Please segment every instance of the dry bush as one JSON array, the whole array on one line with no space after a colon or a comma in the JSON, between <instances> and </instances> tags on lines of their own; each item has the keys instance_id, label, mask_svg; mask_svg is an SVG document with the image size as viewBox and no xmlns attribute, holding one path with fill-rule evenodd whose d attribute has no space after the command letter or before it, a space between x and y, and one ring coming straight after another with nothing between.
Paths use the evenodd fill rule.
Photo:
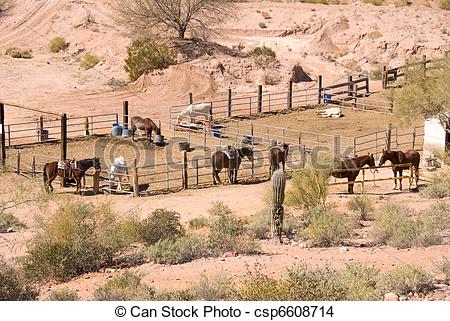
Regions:
<instances>
[{"instance_id":1,"label":"dry bush","mask_svg":"<svg viewBox=\"0 0 450 321\"><path fill-rule=\"evenodd\" d=\"M442 198L450 196L450 169L445 169L437 173L432 176L431 181L428 185L421 189L420 190L420 196L427 198Z\"/></svg>"},{"instance_id":2,"label":"dry bush","mask_svg":"<svg viewBox=\"0 0 450 321\"><path fill-rule=\"evenodd\" d=\"M255 254L259 252L259 246L258 242L248 235L246 228L247 222L232 214L231 210L227 206L220 202L216 202L208 211L210 215L210 221L208 237L208 242L211 249L215 254L219 255L229 251L245 254Z\"/></svg>"},{"instance_id":3,"label":"dry bush","mask_svg":"<svg viewBox=\"0 0 450 321\"><path fill-rule=\"evenodd\" d=\"M275 85L279 84L280 80L276 74L266 72L263 74L262 81L264 84L265 85Z\"/></svg>"},{"instance_id":4,"label":"dry bush","mask_svg":"<svg viewBox=\"0 0 450 321\"><path fill-rule=\"evenodd\" d=\"M91 69L92 68L96 66L101 60L98 56L92 53L86 53L85 55L80 62L80 67L85 70Z\"/></svg>"},{"instance_id":5,"label":"dry bush","mask_svg":"<svg viewBox=\"0 0 450 321\"><path fill-rule=\"evenodd\" d=\"M96 289L94 293L94 300L101 301L146 301L153 300L156 292L153 288L141 283L142 276L128 271L123 274L115 277L109 280L102 286Z\"/></svg>"},{"instance_id":6,"label":"dry bush","mask_svg":"<svg viewBox=\"0 0 450 321\"><path fill-rule=\"evenodd\" d=\"M17 47L11 47L6 50L5 54L10 56L13 58L31 59L33 57L32 52L32 50L16 48Z\"/></svg>"},{"instance_id":7,"label":"dry bush","mask_svg":"<svg viewBox=\"0 0 450 321\"><path fill-rule=\"evenodd\" d=\"M207 240L199 236L193 235L188 235L177 238L176 240L166 239L161 240L148 248L146 254L148 258L156 263L165 264L182 264L199 258L211 256L211 252L207 245Z\"/></svg>"},{"instance_id":8,"label":"dry bush","mask_svg":"<svg viewBox=\"0 0 450 321\"><path fill-rule=\"evenodd\" d=\"M148 245L152 245L161 240L169 239L174 240L183 235L184 235L184 231L183 227L180 222L180 214L177 212L164 209L155 209L148 217L138 224L139 234L141 240Z\"/></svg>"},{"instance_id":9,"label":"dry bush","mask_svg":"<svg viewBox=\"0 0 450 321\"><path fill-rule=\"evenodd\" d=\"M128 83L126 81L118 79L115 79L114 77L110 79L109 79L107 83L104 85L106 85L113 88L121 88L127 86Z\"/></svg>"},{"instance_id":10,"label":"dry bush","mask_svg":"<svg viewBox=\"0 0 450 321\"><path fill-rule=\"evenodd\" d=\"M248 233L253 237L259 239L266 239L270 237L271 219L271 212L269 208L256 212L253 216L247 227ZM283 222L283 234L289 238L293 238L299 229L301 225L301 219L285 212Z\"/></svg>"},{"instance_id":11,"label":"dry bush","mask_svg":"<svg viewBox=\"0 0 450 321\"><path fill-rule=\"evenodd\" d=\"M0 255L0 301L27 301L36 300L38 296L38 292L34 285L27 280L22 272L22 271L7 264L4 259Z\"/></svg>"},{"instance_id":12,"label":"dry bush","mask_svg":"<svg viewBox=\"0 0 450 321\"><path fill-rule=\"evenodd\" d=\"M370 72L370 78L376 80L381 80L383 76L383 70L382 68L378 68L373 70Z\"/></svg>"},{"instance_id":13,"label":"dry bush","mask_svg":"<svg viewBox=\"0 0 450 321\"><path fill-rule=\"evenodd\" d=\"M62 37L59 36L52 39L49 45L49 50L53 53L57 53L62 50L66 49L68 46L68 42L67 44L66 40Z\"/></svg>"},{"instance_id":14,"label":"dry bush","mask_svg":"<svg viewBox=\"0 0 450 321\"><path fill-rule=\"evenodd\" d=\"M445 230L450 229L450 201L439 200L434 203L426 210L424 220L434 227L439 230Z\"/></svg>"},{"instance_id":15,"label":"dry bush","mask_svg":"<svg viewBox=\"0 0 450 321\"><path fill-rule=\"evenodd\" d=\"M349 219L344 214L340 213L332 207L328 205L318 205L313 208L309 209L308 213L307 226L302 233L302 237L306 238L311 241L314 246L331 246L340 244L344 239L350 236L351 228Z\"/></svg>"},{"instance_id":16,"label":"dry bush","mask_svg":"<svg viewBox=\"0 0 450 321\"><path fill-rule=\"evenodd\" d=\"M389 203L380 207L377 214L373 229L371 233L375 241L376 242L390 245L402 248L406 248L414 246L429 246L439 244L443 241L437 228L430 220L414 219L410 218L415 214L413 210L405 206L393 203Z\"/></svg>"},{"instance_id":17,"label":"dry bush","mask_svg":"<svg viewBox=\"0 0 450 321\"><path fill-rule=\"evenodd\" d=\"M447 257L443 256L441 261L434 262L434 265L437 270L441 273L443 273L446 275L447 281L449 281L450 283L450 261Z\"/></svg>"},{"instance_id":18,"label":"dry bush","mask_svg":"<svg viewBox=\"0 0 450 321\"><path fill-rule=\"evenodd\" d=\"M383 5L384 0L363 0L364 3L368 4L372 4L376 6L379 6Z\"/></svg>"},{"instance_id":19,"label":"dry bush","mask_svg":"<svg viewBox=\"0 0 450 321\"><path fill-rule=\"evenodd\" d=\"M374 210L373 201L366 195L356 195L358 196L354 196L347 202L347 206L349 210L357 214L358 218L361 220L373 220L373 216Z\"/></svg>"},{"instance_id":20,"label":"dry bush","mask_svg":"<svg viewBox=\"0 0 450 321\"><path fill-rule=\"evenodd\" d=\"M198 216L200 217L196 217L190 220L189 219L188 226L189 224L189 229L194 230L198 230L207 227L209 223L208 218L207 218L203 216Z\"/></svg>"},{"instance_id":21,"label":"dry bush","mask_svg":"<svg viewBox=\"0 0 450 321\"><path fill-rule=\"evenodd\" d=\"M308 166L302 170L294 172L291 181L291 186L286 195L286 203L289 205L299 207L303 207L307 210L315 207L316 206L325 204L328 188L328 180L329 174L325 171L319 171L310 166Z\"/></svg>"},{"instance_id":22,"label":"dry bush","mask_svg":"<svg viewBox=\"0 0 450 321\"><path fill-rule=\"evenodd\" d=\"M263 45L262 47L257 47L251 51L249 53L249 57L251 57L257 66L262 67L267 67L267 65L271 64L276 61L276 53L269 47Z\"/></svg>"},{"instance_id":23,"label":"dry bush","mask_svg":"<svg viewBox=\"0 0 450 321\"><path fill-rule=\"evenodd\" d=\"M175 51L167 46L162 44L158 44L150 39L144 38L142 39L137 39L132 42L131 46L127 48L127 57L125 60L125 70L128 74L131 81L135 81L143 74L156 70L168 68L169 66L177 63L176 56L177 55Z\"/></svg>"},{"instance_id":24,"label":"dry bush","mask_svg":"<svg viewBox=\"0 0 450 321\"><path fill-rule=\"evenodd\" d=\"M40 230L27 246L28 252L22 259L22 264L27 275L31 278L41 280L48 280L65 281L75 276L88 272L96 271L111 264L115 255L126 248L132 242L132 238L122 224L123 223L113 212L109 204L102 204L94 205L90 203L78 203L74 201L65 201L60 203L58 209L49 219L41 221Z\"/></svg>"},{"instance_id":25,"label":"dry bush","mask_svg":"<svg viewBox=\"0 0 450 321\"><path fill-rule=\"evenodd\" d=\"M232 279L228 277L223 275L219 275L214 277L209 277L205 275L201 275L200 280L195 284L191 287L190 292L196 300L209 301L222 301L229 300L233 299L236 295L236 288L234 283Z\"/></svg>"},{"instance_id":26,"label":"dry bush","mask_svg":"<svg viewBox=\"0 0 450 321\"><path fill-rule=\"evenodd\" d=\"M76 301L80 300L78 295L75 291L68 288L61 288L63 289L52 290L49 294L47 298L48 301Z\"/></svg>"},{"instance_id":27,"label":"dry bush","mask_svg":"<svg viewBox=\"0 0 450 321\"><path fill-rule=\"evenodd\" d=\"M19 230L27 226L13 215L14 214L4 212L0 212L0 232L5 232L12 229L13 230Z\"/></svg>"},{"instance_id":28,"label":"dry bush","mask_svg":"<svg viewBox=\"0 0 450 321\"><path fill-rule=\"evenodd\" d=\"M417 293L425 293L433 289L433 277L428 273L419 267L406 265L394 269L382 275L377 285L377 289L381 295L392 291L398 295L405 295L410 292Z\"/></svg>"},{"instance_id":29,"label":"dry bush","mask_svg":"<svg viewBox=\"0 0 450 321\"><path fill-rule=\"evenodd\" d=\"M450 10L450 0L439 0L438 5L439 8L445 10Z\"/></svg>"},{"instance_id":30,"label":"dry bush","mask_svg":"<svg viewBox=\"0 0 450 321\"><path fill-rule=\"evenodd\" d=\"M383 36L381 32L377 30L376 30L369 32L367 35L368 38L371 39L375 39L379 38Z\"/></svg>"}]
</instances>

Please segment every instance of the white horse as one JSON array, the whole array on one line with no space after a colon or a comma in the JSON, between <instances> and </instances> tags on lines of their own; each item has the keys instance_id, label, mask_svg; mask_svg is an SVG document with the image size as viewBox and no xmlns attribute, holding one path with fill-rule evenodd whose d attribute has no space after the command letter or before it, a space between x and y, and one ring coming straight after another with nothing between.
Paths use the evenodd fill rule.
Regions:
<instances>
[{"instance_id":1,"label":"white horse","mask_svg":"<svg viewBox=\"0 0 450 321\"><path fill-rule=\"evenodd\" d=\"M116 191L122 191L122 180L127 179L128 177L128 169L127 164L125 160L122 156L118 156L120 157L115 158L110 168L110 176L109 174L110 187L112 190L113 182L118 181L118 185L117 186Z\"/></svg>"},{"instance_id":2,"label":"white horse","mask_svg":"<svg viewBox=\"0 0 450 321\"><path fill-rule=\"evenodd\" d=\"M342 113L340 108L336 107L331 107L333 108L329 108L323 109L318 111L319 116L323 117L324 118L330 117L333 118L338 118L342 116Z\"/></svg>"},{"instance_id":3,"label":"white horse","mask_svg":"<svg viewBox=\"0 0 450 321\"><path fill-rule=\"evenodd\" d=\"M198 117L203 117L208 121L212 120L211 119L212 111L212 104L210 103L202 103L198 104L191 104L181 112L180 113L177 117L177 123L181 123L182 119L186 117L190 118L189 119L189 123L191 123L195 122L195 118Z\"/></svg>"}]
</instances>

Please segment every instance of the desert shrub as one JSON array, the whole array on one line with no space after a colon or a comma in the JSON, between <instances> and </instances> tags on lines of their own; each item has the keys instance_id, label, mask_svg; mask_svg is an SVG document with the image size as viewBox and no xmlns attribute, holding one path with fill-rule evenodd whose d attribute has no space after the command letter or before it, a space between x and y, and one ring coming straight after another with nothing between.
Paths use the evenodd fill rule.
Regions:
<instances>
[{"instance_id":1,"label":"desert shrub","mask_svg":"<svg viewBox=\"0 0 450 321\"><path fill-rule=\"evenodd\" d=\"M383 4L384 0L363 0L364 3L368 4L372 4L376 6L381 6Z\"/></svg>"},{"instance_id":2,"label":"desert shrub","mask_svg":"<svg viewBox=\"0 0 450 321\"><path fill-rule=\"evenodd\" d=\"M198 216L200 217L196 217L190 220L189 220L188 224L190 229L195 230L201 229L207 227L209 222L207 218L203 216Z\"/></svg>"},{"instance_id":3,"label":"desert shrub","mask_svg":"<svg viewBox=\"0 0 450 321\"><path fill-rule=\"evenodd\" d=\"M427 198L442 198L450 196L450 170L445 169L438 174L434 174L431 179L431 183L430 183L419 191L421 196Z\"/></svg>"},{"instance_id":4,"label":"desert shrub","mask_svg":"<svg viewBox=\"0 0 450 321\"><path fill-rule=\"evenodd\" d=\"M0 256L0 301L27 301L36 300L38 296L38 292L36 288L26 279L22 271L7 264L4 259Z\"/></svg>"},{"instance_id":5,"label":"desert shrub","mask_svg":"<svg viewBox=\"0 0 450 321\"><path fill-rule=\"evenodd\" d=\"M109 280L102 286L96 289L94 293L94 299L98 301L144 301L153 300L155 293L154 289L146 285L141 283L142 276L128 271L123 274L115 277Z\"/></svg>"},{"instance_id":6,"label":"desert shrub","mask_svg":"<svg viewBox=\"0 0 450 321\"><path fill-rule=\"evenodd\" d=\"M244 301L288 301L290 298L290 294L288 286L283 282L279 280L272 278L257 271L256 273L247 272L239 289L237 295L237 300Z\"/></svg>"},{"instance_id":7,"label":"desert shrub","mask_svg":"<svg viewBox=\"0 0 450 321\"><path fill-rule=\"evenodd\" d=\"M372 214L374 213L374 209L372 200L366 195L358 195L353 197L348 201L347 206L349 210L357 214L359 219L364 220L372 220L373 218Z\"/></svg>"},{"instance_id":8,"label":"desert shrub","mask_svg":"<svg viewBox=\"0 0 450 321\"><path fill-rule=\"evenodd\" d=\"M450 0L439 0L438 5L439 8L445 10L450 10Z\"/></svg>"},{"instance_id":9,"label":"desert shrub","mask_svg":"<svg viewBox=\"0 0 450 321\"><path fill-rule=\"evenodd\" d=\"M267 11L262 11L261 14L262 17L267 20L272 18L271 17L271 16L269 12Z\"/></svg>"},{"instance_id":10,"label":"desert shrub","mask_svg":"<svg viewBox=\"0 0 450 321\"><path fill-rule=\"evenodd\" d=\"M393 292L399 295L406 294L410 292L421 293L429 291L433 288L433 278L430 274L418 267L406 265L404 266L398 267L382 275L377 285L377 288L381 295L389 292Z\"/></svg>"},{"instance_id":11,"label":"desert shrub","mask_svg":"<svg viewBox=\"0 0 450 321\"><path fill-rule=\"evenodd\" d=\"M99 63L101 59L96 55L92 53L86 53L85 55L80 62L80 67L85 70L86 70L90 69L94 67Z\"/></svg>"},{"instance_id":12,"label":"desert shrub","mask_svg":"<svg viewBox=\"0 0 450 321\"><path fill-rule=\"evenodd\" d=\"M434 203L426 210L425 214L425 218L424 218L426 222L440 230L450 229L450 202L442 200L438 200L438 201Z\"/></svg>"},{"instance_id":13,"label":"desert shrub","mask_svg":"<svg viewBox=\"0 0 450 321\"><path fill-rule=\"evenodd\" d=\"M108 86L114 88L121 88L127 86L127 82L119 79L112 78L105 84Z\"/></svg>"},{"instance_id":14,"label":"desert shrub","mask_svg":"<svg viewBox=\"0 0 450 321\"><path fill-rule=\"evenodd\" d=\"M148 245L152 245L161 240L167 239L171 239L173 240L185 234L183 227L180 222L180 214L177 212L164 209L155 209L147 218L143 220L140 224L139 230L141 240Z\"/></svg>"},{"instance_id":15,"label":"desert shrub","mask_svg":"<svg viewBox=\"0 0 450 321\"><path fill-rule=\"evenodd\" d=\"M434 262L434 265L436 269L440 272L445 274L447 278L447 281L450 281L450 261L447 257L443 256L441 261Z\"/></svg>"},{"instance_id":16,"label":"desert shrub","mask_svg":"<svg viewBox=\"0 0 450 321\"><path fill-rule=\"evenodd\" d=\"M281 80L277 77L278 76L267 72L266 71L263 75L262 79L264 84L267 85L277 85L280 81Z\"/></svg>"},{"instance_id":17,"label":"desert shrub","mask_svg":"<svg viewBox=\"0 0 450 321\"><path fill-rule=\"evenodd\" d=\"M190 291L196 300L211 301L230 300L235 297L236 293L236 288L234 283L232 279L224 275L220 275L213 277L209 277L205 275L202 275L199 281L191 287Z\"/></svg>"},{"instance_id":18,"label":"desert shrub","mask_svg":"<svg viewBox=\"0 0 450 321\"><path fill-rule=\"evenodd\" d=\"M372 236L374 238L375 242L382 243L402 248L406 248L414 246L427 246L439 244L442 240L435 226L428 220L414 219L410 218L414 212L409 208L405 206L392 203L388 203L380 208L375 221Z\"/></svg>"},{"instance_id":19,"label":"desert shrub","mask_svg":"<svg viewBox=\"0 0 450 321\"><path fill-rule=\"evenodd\" d=\"M206 240L199 236L193 235L186 235L178 238L174 240L170 239L164 239L159 241L147 249L147 257L154 262L164 264L180 264L192 261L198 258L211 256Z\"/></svg>"},{"instance_id":20,"label":"desert shrub","mask_svg":"<svg viewBox=\"0 0 450 321\"><path fill-rule=\"evenodd\" d=\"M127 48L127 57L125 60L125 70L128 74L131 81L135 81L142 75L151 71L155 70L168 68L169 66L177 63L176 58L176 52L167 46L162 44L158 44L151 40L147 39L137 39L132 42L131 46Z\"/></svg>"},{"instance_id":21,"label":"desert shrub","mask_svg":"<svg viewBox=\"0 0 450 321\"><path fill-rule=\"evenodd\" d=\"M196 299L190 288L187 289L170 291L167 290L159 291L155 294L154 301L192 301L196 300Z\"/></svg>"},{"instance_id":22,"label":"desert shrub","mask_svg":"<svg viewBox=\"0 0 450 321\"><path fill-rule=\"evenodd\" d=\"M294 206L304 206L307 210L316 206L325 204L328 187L328 173L324 171L320 171L315 169L308 165L304 170L294 172L291 181L291 186L286 195L286 204Z\"/></svg>"},{"instance_id":23,"label":"desert shrub","mask_svg":"<svg viewBox=\"0 0 450 321\"><path fill-rule=\"evenodd\" d=\"M52 39L49 45L49 50L53 53L57 53L62 50L66 48L67 48L68 45L66 41L63 37L62 37L59 36Z\"/></svg>"},{"instance_id":24,"label":"desert shrub","mask_svg":"<svg viewBox=\"0 0 450 321\"><path fill-rule=\"evenodd\" d=\"M113 257L128 246L130 241L129 237L125 235L119 220L108 204L95 205L88 203L77 203L73 201L67 201L60 204L55 214L51 216L48 220L42 221L40 230L28 245L27 255L22 258L23 268L29 277L41 280L51 280L64 281L80 274L97 270L112 263Z\"/></svg>"},{"instance_id":25,"label":"desert shrub","mask_svg":"<svg viewBox=\"0 0 450 321\"><path fill-rule=\"evenodd\" d=\"M0 231L3 229L12 228L16 230L26 227L27 226L23 223L12 214L7 212L0 212Z\"/></svg>"},{"instance_id":26,"label":"desert shrub","mask_svg":"<svg viewBox=\"0 0 450 321\"><path fill-rule=\"evenodd\" d=\"M227 206L220 202L216 202L208 211L210 215L210 219L208 239L210 248L217 254L220 254L229 251L246 254L253 254L259 252L259 244L246 233L246 225L247 223L240 218L232 214L231 210Z\"/></svg>"},{"instance_id":27,"label":"desert shrub","mask_svg":"<svg viewBox=\"0 0 450 321\"><path fill-rule=\"evenodd\" d=\"M373 267L365 266L359 263L351 263L347 264L345 270L341 274L341 280L347 288L346 296L346 300L357 301L372 301L381 299L380 295L376 292L376 285L378 281L379 270Z\"/></svg>"},{"instance_id":28,"label":"desert shrub","mask_svg":"<svg viewBox=\"0 0 450 321\"><path fill-rule=\"evenodd\" d=\"M266 208L255 213L252 218L247 227L248 233L253 237L259 239L265 239L270 237L271 219L271 213L270 208ZM283 223L283 232L286 237L291 238L294 236L300 227L301 222L300 218L294 216L288 213L285 213Z\"/></svg>"},{"instance_id":29,"label":"desert shrub","mask_svg":"<svg viewBox=\"0 0 450 321\"><path fill-rule=\"evenodd\" d=\"M77 293L73 290L66 288L61 288L63 289L59 289L51 291L47 299L49 301L78 301L79 297Z\"/></svg>"},{"instance_id":30,"label":"desert shrub","mask_svg":"<svg viewBox=\"0 0 450 321\"><path fill-rule=\"evenodd\" d=\"M375 39L379 38L383 36L381 32L377 30L373 30L375 31L368 32L367 37L370 39Z\"/></svg>"},{"instance_id":31,"label":"desert shrub","mask_svg":"<svg viewBox=\"0 0 450 321\"><path fill-rule=\"evenodd\" d=\"M308 239L316 246L329 246L336 245L342 242L345 238L349 237L351 229L348 218L343 214L336 211L333 207L326 205L317 205L317 206L309 210L308 217L309 215L307 228L303 231L302 236Z\"/></svg>"},{"instance_id":32,"label":"desert shrub","mask_svg":"<svg viewBox=\"0 0 450 321\"><path fill-rule=\"evenodd\" d=\"M269 64L273 63L276 59L276 53L269 47L267 47L263 45L262 47L257 47L251 51L249 53L249 57L251 57L255 63L257 65L261 67L265 67Z\"/></svg>"},{"instance_id":33,"label":"desert shrub","mask_svg":"<svg viewBox=\"0 0 450 321\"><path fill-rule=\"evenodd\" d=\"M18 49L20 48L11 47L13 48L8 48L5 53L5 54L10 56L13 58L31 59L33 57L32 52L32 50Z\"/></svg>"},{"instance_id":34,"label":"desert shrub","mask_svg":"<svg viewBox=\"0 0 450 321\"><path fill-rule=\"evenodd\" d=\"M379 68L372 70L370 73L370 78L374 79L375 80L381 80L383 76L383 70L380 68Z\"/></svg>"}]
</instances>

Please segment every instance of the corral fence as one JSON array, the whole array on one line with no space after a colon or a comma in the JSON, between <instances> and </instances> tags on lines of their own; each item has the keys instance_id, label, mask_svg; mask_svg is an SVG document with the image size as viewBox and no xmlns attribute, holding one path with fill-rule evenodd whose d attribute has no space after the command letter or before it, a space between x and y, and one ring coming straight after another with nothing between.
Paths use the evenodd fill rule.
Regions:
<instances>
[{"instance_id":1,"label":"corral fence","mask_svg":"<svg viewBox=\"0 0 450 321\"><path fill-rule=\"evenodd\" d=\"M433 70L439 68L435 64L444 60L448 58L448 52L446 52L444 58L434 59L427 59L426 55L423 55L421 60L414 62L410 62L406 58L405 64L401 66L388 69L387 66L383 66L382 79L382 88L385 89L391 87L391 84L395 83L398 79L402 79L407 80L408 72L410 68L415 68L420 67L424 74L425 75L427 71Z\"/></svg>"}]
</instances>

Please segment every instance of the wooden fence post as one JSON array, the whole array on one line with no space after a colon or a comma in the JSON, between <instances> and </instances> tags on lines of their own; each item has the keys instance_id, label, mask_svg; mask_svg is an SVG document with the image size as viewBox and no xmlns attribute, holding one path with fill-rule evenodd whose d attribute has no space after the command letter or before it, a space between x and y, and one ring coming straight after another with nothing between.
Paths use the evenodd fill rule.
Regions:
<instances>
[{"instance_id":1,"label":"wooden fence post","mask_svg":"<svg viewBox=\"0 0 450 321\"><path fill-rule=\"evenodd\" d=\"M369 93L370 92L369 87L369 77L367 76L365 80L366 89L366 93Z\"/></svg>"},{"instance_id":2,"label":"wooden fence post","mask_svg":"<svg viewBox=\"0 0 450 321\"><path fill-rule=\"evenodd\" d=\"M99 188L100 174L101 170L95 170L95 172L93 176L93 190L94 194L98 194L99 192ZM96 160L94 157L94 169L97 164L95 164Z\"/></svg>"},{"instance_id":3,"label":"wooden fence post","mask_svg":"<svg viewBox=\"0 0 450 321\"><path fill-rule=\"evenodd\" d=\"M382 79L382 88L385 89L387 88L387 67L385 66L383 66Z\"/></svg>"},{"instance_id":4,"label":"wooden fence post","mask_svg":"<svg viewBox=\"0 0 450 321\"><path fill-rule=\"evenodd\" d=\"M408 59L405 59L405 70L404 75L406 81L407 79L407 78L409 70L409 64Z\"/></svg>"},{"instance_id":5,"label":"wooden fence post","mask_svg":"<svg viewBox=\"0 0 450 321\"><path fill-rule=\"evenodd\" d=\"M353 156L356 157L357 155L357 138L355 138L357 137L353 138Z\"/></svg>"},{"instance_id":6,"label":"wooden fence post","mask_svg":"<svg viewBox=\"0 0 450 321\"><path fill-rule=\"evenodd\" d=\"M262 99L263 101L262 94L262 85L259 85L258 88L258 113L262 113Z\"/></svg>"},{"instance_id":7,"label":"wooden fence post","mask_svg":"<svg viewBox=\"0 0 450 321\"><path fill-rule=\"evenodd\" d=\"M60 156L60 160L62 160L62 161L67 159L67 116L64 112L61 116L61 130L60 128L61 134L61 139ZM66 187L66 180L62 177L61 182L62 187Z\"/></svg>"},{"instance_id":8,"label":"wooden fence post","mask_svg":"<svg viewBox=\"0 0 450 321\"><path fill-rule=\"evenodd\" d=\"M35 157L33 154L32 159L31 167L32 175L31 175L34 179L36 176L36 164Z\"/></svg>"},{"instance_id":9,"label":"wooden fence post","mask_svg":"<svg viewBox=\"0 0 450 321\"><path fill-rule=\"evenodd\" d=\"M232 111L232 91L230 87L228 90L228 111L227 116L230 117L231 117Z\"/></svg>"},{"instance_id":10,"label":"wooden fence post","mask_svg":"<svg viewBox=\"0 0 450 321\"><path fill-rule=\"evenodd\" d=\"M392 128L392 124L388 124L387 128L386 129L385 147L385 149L388 151L390 151L391 147L391 142Z\"/></svg>"},{"instance_id":11,"label":"wooden fence post","mask_svg":"<svg viewBox=\"0 0 450 321\"><path fill-rule=\"evenodd\" d=\"M199 172L198 159L195 160L196 168L196 184L198 187L199 183Z\"/></svg>"},{"instance_id":12,"label":"wooden fence post","mask_svg":"<svg viewBox=\"0 0 450 321\"><path fill-rule=\"evenodd\" d=\"M182 164L183 170L182 175L183 185L183 189L188 189L188 168L187 155L187 151L183 150L185 151L182 151Z\"/></svg>"},{"instance_id":13,"label":"wooden fence post","mask_svg":"<svg viewBox=\"0 0 450 321\"><path fill-rule=\"evenodd\" d=\"M422 62L423 76L426 77L426 66L427 62L426 55L423 55L422 58Z\"/></svg>"},{"instance_id":14,"label":"wooden fence post","mask_svg":"<svg viewBox=\"0 0 450 321\"><path fill-rule=\"evenodd\" d=\"M293 84L292 80L289 81L288 90L288 104L287 108L290 109L292 109L293 105Z\"/></svg>"},{"instance_id":15,"label":"wooden fence post","mask_svg":"<svg viewBox=\"0 0 450 321\"><path fill-rule=\"evenodd\" d=\"M193 93L188 93L188 103L189 105L193 104Z\"/></svg>"},{"instance_id":16,"label":"wooden fence post","mask_svg":"<svg viewBox=\"0 0 450 321\"><path fill-rule=\"evenodd\" d=\"M20 168L21 158L20 151L17 151L17 157L16 168L16 172L19 176L20 174Z\"/></svg>"},{"instance_id":17,"label":"wooden fence post","mask_svg":"<svg viewBox=\"0 0 450 321\"><path fill-rule=\"evenodd\" d=\"M139 177L138 172L137 159L134 159L134 163L133 180L133 195L136 197L140 196L139 195Z\"/></svg>"},{"instance_id":18,"label":"wooden fence post","mask_svg":"<svg viewBox=\"0 0 450 321\"><path fill-rule=\"evenodd\" d=\"M39 117L38 130L38 141L40 142L44 140L43 134L44 128L44 120L43 116L41 116Z\"/></svg>"},{"instance_id":19,"label":"wooden fence post","mask_svg":"<svg viewBox=\"0 0 450 321\"><path fill-rule=\"evenodd\" d=\"M128 129L129 117L129 105L128 101L123 101L123 109L122 113L123 119L123 129Z\"/></svg>"},{"instance_id":20,"label":"wooden fence post","mask_svg":"<svg viewBox=\"0 0 450 321\"><path fill-rule=\"evenodd\" d=\"M0 103L0 148L1 150L0 155L1 159L1 163L0 163L2 166L6 164L6 151L5 132L5 127L4 104Z\"/></svg>"},{"instance_id":21,"label":"wooden fence post","mask_svg":"<svg viewBox=\"0 0 450 321\"><path fill-rule=\"evenodd\" d=\"M319 75L318 78L318 104L320 105L322 101L322 95L323 87L322 89L323 80L322 75Z\"/></svg>"},{"instance_id":22,"label":"wooden fence post","mask_svg":"<svg viewBox=\"0 0 450 321\"><path fill-rule=\"evenodd\" d=\"M415 126L413 131L412 138L412 149L415 149L416 131L416 127Z\"/></svg>"},{"instance_id":23,"label":"wooden fence post","mask_svg":"<svg viewBox=\"0 0 450 321\"><path fill-rule=\"evenodd\" d=\"M90 135L89 130L89 118L87 117L85 117L85 121L84 128L85 126L84 132L84 136L88 136Z\"/></svg>"},{"instance_id":24,"label":"wooden fence post","mask_svg":"<svg viewBox=\"0 0 450 321\"><path fill-rule=\"evenodd\" d=\"M354 92L353 88L354 84L353 83L352 77L350 74L348 77L348 91L347 96L349 99L353 98L353 92Z\"/></svg>"}]
</instances>

